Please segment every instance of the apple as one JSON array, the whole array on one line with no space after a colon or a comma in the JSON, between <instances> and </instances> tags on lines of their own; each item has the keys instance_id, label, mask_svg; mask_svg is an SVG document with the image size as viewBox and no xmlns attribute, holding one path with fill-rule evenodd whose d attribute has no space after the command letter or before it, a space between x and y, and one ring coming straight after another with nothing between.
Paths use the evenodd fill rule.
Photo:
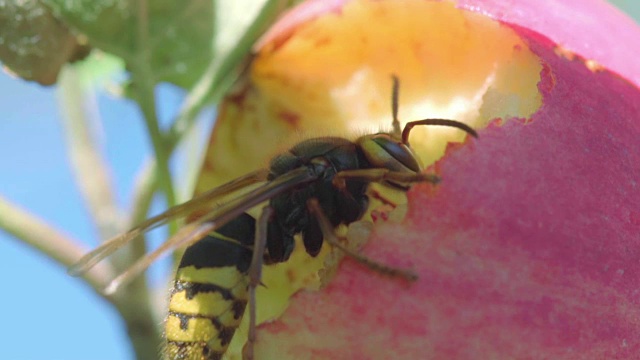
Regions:
<instances>
[{"instance_id":1,"label":"apple","mask_svg":"<svg viewBox=\"0 0 640 360\"><path fill-rule=\"evenodd\" d=\"M303 138L326 135L356 136L390 126L390 74L400 77L400 118L405 121L426 118L454 118L479 129L480 139L468 139L456 129L420 128L411 136L411 143L431 171L443 177L439 185L416 184L408 193L406 215L398 221L378 221L361 253L389 266L412 269L420 276L416 283L385 277L347 258L322 289L303 290L319 272L304 256L275 267L288 274L289 286L265 273L266 288L259 296L261 323L255 348L257 359L574 359L630 359L640 353L640 63L639 27L604 1L453 1L307 1L282 18L258 45L249 80L226 100L220 111L200 186L201 190L264 165L268 158ZM278 310L267 314L268 294L281 288Z\"/></svg>"}]
</instances>

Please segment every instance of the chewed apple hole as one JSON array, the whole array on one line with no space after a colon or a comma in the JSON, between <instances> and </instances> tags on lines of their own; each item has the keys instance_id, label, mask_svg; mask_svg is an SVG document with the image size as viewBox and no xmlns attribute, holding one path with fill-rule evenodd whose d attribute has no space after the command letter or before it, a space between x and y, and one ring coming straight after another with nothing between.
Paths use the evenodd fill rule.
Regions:
<instances>
[{"instance_id":1,"label":"chewed apple hole","mask_svg":"<svg viewBox=\"0 0 640 360\"><path fill-rule=\"evenodd\" d=\"M341 135L348 134L352 136L389 129L391 122L390 98L391 94L391 73L400 77L399 117L403 122L427 118L447 118L465 122L478 130L494 119L529 118L540 107L542 99L537 88L542 68L538 59L513 31L480 15L457 9L449 2L409 1L354 1L345 5L340 12L309 21L294 29L287 40L264 45L252 69L253 82L264 98L263 105L276 115L274 121L289 124L292 117L297 119L291 130L302 133ZM414 129L410 140L427 166L442 156L447 142L461 142L466 135L455 129L430 127ZM287 114L287 118L278 118L278 114Z\"/></svg>"},{"instance_id":2,"label":"chewed apple hole","mask_svg":"<svg viewBox=\"0 0 640 360\"><path fill-rule=\"evenodd\" d=\"M399 117L402 123L427 118L447 118L465 122L479 131L494 119L531 118L543 102L537 86L542 68L539 60L512 30L483 16L458 9L450 2L414 1L367 1L357 0L346 4L338 11L300 23L272 41L263 42L251 67L250 81L237 89L236 94L222 105L198 189L203 190L264 166L272 156L307 138L330 135L352 138L368 133L391 130L391 75L397 75L400 80ZM258 290L258 322L277 319L286 309L289 297L301 289L318 289L323 278L324 256L333 252L326 249L315 259L310 259L298 245L289 262L264 268L263 282L268 286ZM409 141L426 167L443 157L448 143L465 141L467 135L458 129L435 127L414 127ZM246 323L234 338L230 352L237 355L246 339ZM402 221L404 193L390 195L400 208L391 212L394 221ZM351 237L366 239L374 226ZM270 359L268 350L264 349L260 359ZM363 220L371 223L370 215Z\"/></svg>"}]
</instances>

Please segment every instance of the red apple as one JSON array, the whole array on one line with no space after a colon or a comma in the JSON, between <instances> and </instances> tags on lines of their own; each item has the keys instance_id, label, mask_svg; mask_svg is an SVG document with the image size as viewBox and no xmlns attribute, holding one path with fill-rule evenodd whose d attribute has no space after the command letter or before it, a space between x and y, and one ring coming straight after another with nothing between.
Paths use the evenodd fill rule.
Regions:
<instances>
[{"instance_id":1,"label":"red apple","mask_svg":"<svg viewBox=\"0 0 640 360\"><path fill-rule=\"evenodd\" d=\"M639 27L602 1L528 1L460 0L456 9L450 2L410 1L316 1L305 3L280 22L260 44L249 85L225 104L212 139L212 156L207 163L207 187L261 165L267 157L300 139L299 132L308 136L364 131L389 124L390 73L400 76L400 117L405 120L444 116L465 121L479 129L480 139L447 146L443 136L464 140L456 131L417 130L411 142L428 164L438 161L428 169L444 178L438 186L416 185L408 194L408 213L402 221L378 224L362 253L395 267L415 269L420 279L414 283L386 278L346 258L331 281L320 291L297 291L281 316L260 314L274 321L258 327L257 359L482 359L635 358L640 351L640 235L640 61ZM288 274L300 288L313 275L297 275L305 260L291 263Z\"/></svg>"}]
</instances>

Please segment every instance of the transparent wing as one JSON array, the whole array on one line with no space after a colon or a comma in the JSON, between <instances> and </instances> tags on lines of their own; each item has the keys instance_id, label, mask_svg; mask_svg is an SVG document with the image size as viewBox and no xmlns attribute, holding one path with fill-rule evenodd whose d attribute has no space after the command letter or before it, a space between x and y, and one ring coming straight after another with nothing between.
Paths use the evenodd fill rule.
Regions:
<instances>
[{"instance_id":1,"label":"transparent wing","mask_svg":"<svg viewBox=\"0 0 640 360\"><path fill-rule=\"evenodd\" d=\"M164 224L173 219L187 215L197 209L201 208L217 198L230 194L253 184L266 180L268 173L267 169L262 169L238 178L204 193L182 204L177 205L156 216L149 218L125 233L121 234L106 241L98 247L85 255L68 269L69 275L78 276L85 272L126 244L146 232Z\"/></svg>"},{"instance_id":2,"label":"transparent wing","mask_svg":"<svg viewBox=\"0 0 640 360\"><path fill-rule=\"evenodd\" d=\"M312 173L304 166L281 176L250 192L217 207L195 221L184 226L173 236L152 252L145 255L124 272L114 279L105 289L105 294L112 294L121 286L128 283L140 274L162 255L173 249L183 246L188 246L198 241L211 232L219 228L251 208L299 185L311 182L317 179L316 175Z\"/></svg>"}]
</instances>

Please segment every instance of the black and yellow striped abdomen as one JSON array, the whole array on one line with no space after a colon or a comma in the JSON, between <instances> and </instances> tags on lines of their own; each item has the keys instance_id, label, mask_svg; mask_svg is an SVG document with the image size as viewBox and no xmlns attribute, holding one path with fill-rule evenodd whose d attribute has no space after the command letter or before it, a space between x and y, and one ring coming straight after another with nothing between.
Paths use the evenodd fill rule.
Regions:
<instances>
[{"instance_id":1,"label":"black and yellow striped abdomen","mask_svg":"<svg viewBox=\"0 0 640 360\"><path fill-rule=\"evenodd\" d=\"M242 319L247 303L248 278L247 273L251 262L253 241L255 232L255 220L247 214L243 214L226 225L213 234L186 249L178 269L169 304L169 310L165 325L166 348L165 352L168 359L175 360L200 360L221 359Z\"/></svg>"}]
</instances>

